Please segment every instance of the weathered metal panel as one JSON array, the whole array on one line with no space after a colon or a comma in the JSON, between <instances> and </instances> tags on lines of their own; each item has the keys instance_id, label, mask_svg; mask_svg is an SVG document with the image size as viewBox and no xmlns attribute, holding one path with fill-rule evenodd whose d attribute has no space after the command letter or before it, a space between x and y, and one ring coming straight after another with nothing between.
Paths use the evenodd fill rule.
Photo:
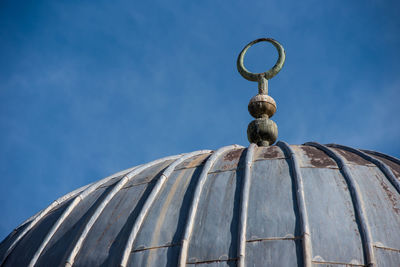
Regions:
<instances>
[{"instance_id":1,"label":"weathered metal panel","mask_svg":"<svg viewBox=\"0 0 400 267\"><path fill-rule=\"evenodd\" d=\"M395 250L379 248L375 247L377 263L377 266L382 267L396 267L400 266L400 250Z\"/></svg>"},{"instance_id":2,"label":"weathered metal panel","mask_svg":"<svg viewBox=\"0 0 400 267\"><path fill-rule=\"evenodd\" d=\"M290 146L295 152L299 162L300 168L331 168L338 169L338 167L334 160L322 151L314 147L308 146Z\"/></svg>"},{"instance_id":3,"label":"weathered metal panel","mask_svg":"<svg viewBox=\"0 0 400 267\"><path fill-rule=\"evenodd\" d=\"M317 267L351 267L362 266L366 266L364 265L353 265L337 263L331 262L333 263L317 262L313 262L314 266Z\"/></svg>"},{"instance_id":4,"label":"weathered metal panel","mask_svg":"<svg viewBox=\"0 0 400 267\"><path fill-rule=\"evenodd\" d=\"M165 169L166 161L169 162L181 156L174 156L168 158L157 160L144 165L126 175L123 180L119 181L107 196L107 201L103 201L101 209L96 209L96 216L91 218L92 223L83 238L78 250L68 259L68 263L84 261L83 265L97 265L99 264L114 265L118 264L124 247L126 246L126 242L133 225L147 198L161 174L160 170ZM135 180L136 176L145 181L125 187L131 180ZM108 219L100 220L96 218L113 218L114 220L110 223ZM85 255L82 248L90 248ZM110 217L102 215L105 213L109 215L112 211ZM100 225L99 231L96 231L96 226ZM91 246L84 245L91 242ZM115 208L110 209L111 204ZM147 172L152 169L154 172ZM120 220L121 217L126 220ZM94 236L90 234L95 232ZM100 231L102 233L99 238Z\"/></svg>"},{"instance_id":5,"label":"weathered metal panel","mask_svg":"<svg viewBox=\"0 0 400 267\"><path fill-rule=\"evenodd\" d=\"M54 201L47 207L28 219L23 224L27 223L27 224L23 231L18 232L13 243L10 246L5 254L0 257L0 265L2 264L4 259L13 251L14 246L18 243L20 239L24 237L26 233L36 226L37 223L51 211L57 208L65 202L70 199L75 198L71 203L69 207L65 210L65 214L61 215L64 219L70 211L72 211L73 207L88 194L98 188L98 186L104 184L108 181L116 177L119 177L124 174L136 168L137 167L132 167L97 181L79 188L61 197ZM34 257L34 262L36 262L48 242L57 230L58 226L59 226L63 219L60 218L60 221L55 224L53 228L49 230L49 234L43 241L37 252ZM79 195L78 199L75 197Z\"/></svg>"},{"instance_id":6,"label":"weathered metal panel","mask_svg":"<svg viewBox=\"0 0 400 267\"><path fill-rule=\"evenodd\" d=\"M58 266L65 262L67 254L66 252L70 250L72 245L79 236L87 221L89 220L96 208L106 196L113 187L111 184L108 188L100 188L96 190L83 200L78 203L78 204L61 225L52 237L40 256L38 260L38 264L47 264L53 266ZM61 253L65 257L59 257Z\"/></svg>"},{"instance_id":7,"label":"weathered metal panel","mask_svg":"<svg viewBox=\"0 0 400 267\"><path fill-rule=\"evenodd\" d=\"M295 152L299 162L300 166L300 168L325 168L338 169L338 167L335 161L321 150L311 146L290 146Z\"/></svg>"},{"instance_id":8,"label":"weathered metal panel","mask_svg":"<svg viewBox=\"0 0 400 267\"><path fill-rule=\"evenodd\" d=\"M350 147L335 144L331 144L330 147L333 147L345 150L356 154L362 157L375 165L376 165L379 169L386 177L394 187L400 195L400 181L394 174L390 167L382 161L378 159L375 157L371 156L364 152Z\"/></svg>"},{"instance_id":9,"label":"weathered metal panel","mask_svg":"<svg viewBox=\"0 0 400 267\"><path fill-rule=\"evenodd\" d=\"M179 255L179 263L178 263L180 267L186 266L188 257L189 243L191 240L192 235L195 224L196 215L199 209L200 205L199 205L202 194L205 187L205 185L208 180L209 174L211 169L218 158L223 154L228 151L233 150L238 148L240 146L234 145L229 145L221 148L215 151L212 155L207 161L204 166L198 182L194 191L190 207L187 221L185 225L184 231L181 248Z\"/></svg>"},{"instance_id":10,"label":"weathered metal panel","mask_svg":"<svg viewBox=\"0 0 400 267\"><path fill-rule=\"evenodd\" d=\"M123 175L115 177L114 177L109 180L103 184L102 184L97 188L102 188L111 186L113 185L120 180L123 176Z\"/></svg>"},{"instance_id":11,"label":"weathered metal panel","mask_svg":"<svg viewBox=\"0 0 400 267\"><path fill-rule=\"evenodd\" d=\"M246 267L271 266L288 267L299 266L303 266L303 262L302 260L303 256L302 247L299 240L266 240L268 241L252 242L248 242L246 248Z\"/></svg>"},{"instance_id":12,"label":"weathered metal panel","mask_svg":"<svg viewBox=\"0 0 400 267\"><path fill-rule=\"evenodd\" d=\"M285 158L285 156L282 150L277 146L270 146L266 147L262 146L263 147L257 147L255 148L254 161L269 159L280 159Z\"/></svg>"},{"instance_id":13,"label":"weathered metal panel","mask_svg":"<svg viewBox=\"0 0 400 267\"><path fill-rule=\"evenodd\" d=\"M158 179L151 192L147 198L133 226L123 252L122 260L121 261L120 266L127 266L132 249L133 251L134 244L133 244L140 230L143 226L144 221L149 211L154 204L163 188L165 184L174 171L177 166L185 160L197 155L205 153L209 153L212 151L206 150L200 150L202 151L197 151L183 155L177 159L170 165L165 169L159 179Z\"/></svg>"},{"instance_id":14,"label":"weathered metal panel","mask_svg":"<svg viewBox=\"0 0 400 267\"><path fill-rule=\"evenodd\" d=\"M213 173L208 175L199 204L199 208L196 216L196 220L189 245L187 261L192 263L213 260L224 260L236 257L237 243L237 238L239 210L240 189L243 173L243 169L236 171L230 171Z\"/></svg>"},{"instance_id":15,"label":"weathered metal panel","mask_svg":"<svg viewBox=\"0 0 400 267\"><path fill-rule=\"evenodd\" d=\"M164 170L167 166L173 162L173 160L167 160L150 167L149 167L145 169L139 173L134 177L127 182L124 186L124 188L126 188L137 185L145 183L150 183L148 182L152 181L156 174L158 174Z\"/></svg>"},{"instance_id":16,"label":"weathered metal panel","mask_svg":"<svg viewBox=\"0 0 400 267\"><path fill-rule=\"evenodd\" d=\"M395 163L395 162L384 157L378 156L380 155L372 154L371 156L380 160L388 166L392 171L395 176L400 180L400 165Z\"/></svg>"},{"instance_id":17,"label":"weathered metal panel","mask_svg":"<svg viewBox=\"0 0 400 267\"><path fill-rule=\"evenodd\" d=\"M197 155L190 158L184 161L175 168L175 170L178 170L188 168L194 168L199 166L204 165L204 164L210 156L212 154L208 153L204 153L204 154Z\"/></svg>"},{"instance_id":18,"label":"weathered metal panel","mask_svg":"<svg viewBox=\"0 0 400 267\"><path fill-rule=\"evenodd\" d=\"M363 264L364 260L362 242L359 232L359 228L356 221L354 209L349 191L346 182L338 169L318 168L301 168L302 175L304 179L305 198L309 213L309 219L313 249L313 259L317 258L322 261Z\"/></svg>"},{"instance_id":19,"label":"weathered metal panel","mask_svg":"<svg viewBox=\"0 0 400 267\"><path fill-rule=\"evenodd\" d=\"M296 197L293 191L293 182L290 174L287 160L283 159L275 160L262 160L254 162L252 168L252 177L251 181L248 213L247 234L247 239L250 240L275 237L293 237L300 235L300 229L296 222L298 217L297 210Z\"/></svg>"},{"instance_id":20,"label":"weathered metal panel","mask_svg":"<svg viewBox=\"0 0 400 267\"><path fill-rule=\"evenodd\" d=\"M179 246L171 246L169 247L164 247L152 249L148 249L139 251L132 252L127 266L133 267L152 266L158 266L174 267L178 266L178 259L175 255L179 255ZM192 264L188 263L187 266L191 266L218 267L236 267L236 260L229 260L227 261L224 260L220 261L210 261L195 263Z\"/></svg>"},{"instance_id":21,"label":"weathered metal panel","mask_svg":"<svg viewBox=\"0 0 400 267\"><path fill-rule=\"evenodd\" d=\"M84 242L80 251L75 259L76 266L99 266L103 264L107 266L118 265L126 239L127 239L132 226L147 196L150 192L155 183L153 183L141 184L121 189L108 204L101 214L101 219L97 220L88 234Z\"/></svg>"},{"instance_id":22,"label":"weathered metal panel","mask_svg":"<svg viewBox=\"0 0 400 267\"><path fill-rule=\"evenodd\" d=\"M0 262L3 260L3 257L6 257L7 250L9 249L16 240L17 239L19 234L28 226L29 222L30 221L28 221L21 225L8 235L0 244ZM1 262L0 264L0 266L1 266Z\"/></svg>"},{"instance_id":23,"label":"weathered metal panel","mask_svg":"<svg viewBox=\"0 0 400 267\"><path fill-rule=\"evenodd\" d=\"M243 168L245 166L239 164L239 160L245 155L243 154L244 148L239 148L237 149L233 149L223 153L217 160L213 165L210 171L209 170L210 173L215 172L221 172L226 171L235 170L239 167L239 168ZM243 159L240 163L244 163Z\"/></svg>"},{"instance_id":24,"label":"weathered metal panel","mask_svg":"<svg viewBox=\"0 0 400 267\"><path fill-rule=\"evenodd\" d=\"M54 224L58 219L63 212L65 211L72 200L68 200L64 204L59 206L51 212L50 212L39 221L20 241L15 247L12 253L8 257L4 263L3 262L4 266L28 266L29 262L39 247L42 241L46 235L48 231Z\"/></svg>"},{"instance_id":25,"label":"weathered metal panel","mask_svg":"<svg viewBox=\"0 0 400 267\"><path fill-rule=\"evenodd\" d=\"M390 155L375 151L368 150L364 150L362 149L360 150L364 152L372 155L381 157L391 161L399 165L400 165L400 159L393 156L390 156Z\"/></svg>"},{"instance_id":26,"label":"weathered metal panel","mask_svg":"<svg viewBox=\"0 0 400 267\"><path fill-rule=\"evenodd\" d=\"M363 247L366 265L371 266L375 266L375 258L373 246L373 241L370 229L370 225L367 214L365 210L365 204L363 201L361 191L359 186L357 182L354 178L344 157L334 150L329 148L325 146L314 142L310 142L305 144L313 146L323 151L333 158L338 165L343 176L346 182L349 189L351 195L357 222L359 226L360 231L360 235L363 242Z\"/></svg>"},{"instance_id":27,"label":"weathered metal panel","mask_svg":"<svg viewBox=\"0 0 400 267\"><path fill-rule=\"evenodd\" d=\"M236 267L237 265L237 260L235 259L229 259L227 260L209 261L197 263L195 264L187 264L187 267L193 267L197 266L202 267Z\"/></svg>"},{"instance_id":28,"label":"weathered metal panel","mask_svg":"<svg viewBox=\"0 0 400 267\"><path fill-rule=\"evenodd\" d=\"M359 184L371 228L371 232L374 242L378 242L387 247L398 249L400 249L400 196L396 190L383 174L377 167L359 166L350 166L349 169Z\"/></svg>"},{"instance_id":29,"label":"weathered metal panel","mask_svg":"<svg viewBox=\"0 0 400 267\"><path fill-rule=\"evenodd\" d=\"M135 241L133 248L134 250L180 243L182 238L184 225L187 219L190 202L202 168L191 168L174 171L167 181L157 200L151 208Z\"/></svg>"},{"instance_id":30,"label":"weathered metal panel","mask_svg":"<svg viewBox=\"0 0 400 267\"><path fill-rule=\"evenodd\" d=\"M374 167L375 165L371 162L356 154L349 151L343 150L344 149L330 148L334 151L338 153L342 156L345 161L345 164L352 165L356 165L369 166Z\"/></svg>"},{"instance_id":31,"label":"weathered metal panel","mask_svg":"<svg viewBox=\"0 0 400 267\"><path fill-rule=\"evenodd\" d=\"M175 255L179 255L179 246L174 246L170 247L166 247L154 249L144 250L131 253L130 258L128 262L128 266L133 267L153 266L155 267L157 266L174 267L178 266L178 259ZM109 265L104 265L107 266Z\"/></svg>"}]
</instances>

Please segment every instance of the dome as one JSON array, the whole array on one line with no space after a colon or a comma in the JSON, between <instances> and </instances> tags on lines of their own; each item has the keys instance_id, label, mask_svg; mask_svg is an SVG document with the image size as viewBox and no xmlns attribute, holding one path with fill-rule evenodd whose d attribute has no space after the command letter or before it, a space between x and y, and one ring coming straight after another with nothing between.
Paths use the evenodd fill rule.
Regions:
<instances>
[{"instance_id":1,"label":"dome","mask_svg":"<svg viewBox=\"0 0 400 267\"><path fill-rule=\"evenodd\" d=\"M15 229L0 245L0 258L1 266L244 266L398 266L400 259L400 160L384 154L337 145L321 145L317 143L307 143L303 145L289 145L283 141L274 146L262 147L252 144L247 148L236 145L227 146L214 151L204 150L164 158L131 168L74 191L62 197Z\"/></svg>"}]
</instances>

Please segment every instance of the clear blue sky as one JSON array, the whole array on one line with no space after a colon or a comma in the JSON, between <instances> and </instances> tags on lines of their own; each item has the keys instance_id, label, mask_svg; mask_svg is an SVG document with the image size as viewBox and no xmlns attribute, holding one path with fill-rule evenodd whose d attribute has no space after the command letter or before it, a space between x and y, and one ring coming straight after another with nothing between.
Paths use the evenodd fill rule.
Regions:
<instances>
[{"instance_id":1,"label":"clear blue sky","mask_svg":"<svg viewBox=\"0 0 400 267\"><path fill-rule=\"evenodd\" d=\"M201 149L213 149L235 143L247 146L246 127L252 119L247 111L248 100L257 93L257 84L244 80L236 71L236 56L248 42L261 37L271 37L281 42L286 50L287 59L283 70L270 81L270 95L276 100L278 109L273 119L279 126L279 139L294 144L301 144L307 141L332 142L379 151L399 157L400 153L400 75L400 30L399 1L318 1L224 1L220 0L150 1L39 1L12 1L2 0L0 5L0 208L2 215L0 222L0 239L4 238L13 228L60 196L79 187L126 168L165 156ZM272 45L262 43L249 50L245 65L254 72L265 71L275 63L277 55Z\"/></svg>"}]
</instances>

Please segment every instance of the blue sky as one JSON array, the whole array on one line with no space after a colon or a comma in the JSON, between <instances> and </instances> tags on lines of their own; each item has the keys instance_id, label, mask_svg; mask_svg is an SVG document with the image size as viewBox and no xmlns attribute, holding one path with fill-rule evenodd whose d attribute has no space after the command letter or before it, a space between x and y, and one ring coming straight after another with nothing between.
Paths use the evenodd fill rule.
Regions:
<instances>
[{"instance_id":1,"label":"blue sky","mask_svg":"<svg viewBox=\"0 0 400 267\"><path fill-rule=\"evenodd\" d=\"M235 143L247 146L246 127L252 119L247 110L248 100L257 93L257 84L243 79L236 71L236 56L248 42L261 37L272 37L283 44L287 56L284 68L269 84L270 94L277 102L277 112L272 119L278 124L279 138L293 144L315 141L322 143L338 143L382 152L400 157L400 104L400 22L398 1L286 1L227 1L218 0L154 1L39 1L4 1L0 5L0 208L2 215L0 222L0 240L24 220L45 207L58 197L79 187L126 168L165 156L201 149L213 149ZM249 50L245 63L250 71L261 72L273 66L278 55L271 44L259 43Z\"/></svg>"}]
</instances>

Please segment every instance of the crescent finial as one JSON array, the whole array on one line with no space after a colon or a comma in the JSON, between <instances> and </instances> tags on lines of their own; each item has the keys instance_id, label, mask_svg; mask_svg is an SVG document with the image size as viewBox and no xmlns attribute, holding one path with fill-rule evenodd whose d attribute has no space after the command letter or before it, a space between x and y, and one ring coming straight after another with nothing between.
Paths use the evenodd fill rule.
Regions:
<instances>
[{"instance_id":1,"label":"crescent finial","mask_svg":"<svg viewBox=\"0 0 400 267\"><path fill-rule=\"evenodd\" d=\"M259 81L263 78L268 80L274 77L282 68L284 64L285 60L285 51L282 45L277 41L271 38L261 38L248 43L240 53L237 60L237 68L242 77L250 81ZM275 65L269 70L265 72L261 73L253 73L247 70L244 64L244 57L248 49L255 44L263 41L272 43L278 51L279 56L277 61Z\"/></svg>"},{"instance_id":2,"label":"crescent finial","mask_svg":"<svg viewBox=\"0 0 400 267\"><path fill-rule=\"evenodd\" d=\"M276 123L270 119L276 111L276 104L273 98L268 95L268 80L274 77L283 67L285 60L285 52L283 46L275 40L271 38L261 38L251 42L247 45L244 48L240 53L237 60L237 68L242 77L250 81L258 81L258 89L259 93L250 100L248 107L249 112L255 119L248 126L247 133L248 139L250 143L255 143L259 146L270 146L275 142L278 136L278 131ZM262 73L253 73L247 70L244 64L244 57L248 49L253 45L262 41L269 42L273 44L277 50L279 55L277 62L270 70Z\"/></svg>"}]
</instances>

